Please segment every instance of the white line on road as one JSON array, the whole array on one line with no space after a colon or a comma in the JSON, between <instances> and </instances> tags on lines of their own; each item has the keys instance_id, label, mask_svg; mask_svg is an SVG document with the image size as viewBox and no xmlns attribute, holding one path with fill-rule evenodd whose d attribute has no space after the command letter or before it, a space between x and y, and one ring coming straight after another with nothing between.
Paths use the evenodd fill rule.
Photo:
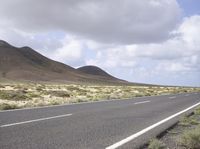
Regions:
<instances>
[{"instance_id":1,"label":"white line on road","mask_svg":"<svg viewBox=\"0 0 200 149\"><path fill-rule=\"evenodd\" d=\"M34 122L47 120L52 119L64 117L70 116L73 114L64 114L66 115L61 115L50 117L37 119L26 121L14 123L2 125L0 126L1 128L6 127L10 127L11 126L25 124Z\"/></svg>"},{"instance_id":2,"label":"white line on road","mask_svg":"<svg viewBox=\"0 0 200 149\"><path fill-rule=\"evenodd\" d=\"M189 94L184 95L187 96L189 96Z\"/></svg>"},{"instance_id":3,"label":"white line on road","mask_svg":"<svg viewBox=\"0 0 200 149\"><path fill-rule=\"evenodd\" d=\"M193 108L194 108L199 105L200 105L200 102L198 102L198 103L192 106L188 107L188 108L181 111L162 120L142 130L122 140L110 146L106 147L106 149L115 149L133 140L149 131L162 124L174 118L175 117L180 115L192 109Z\"/></svg>"},{"instance_id":4,"label":"white line on road","mask_svg":"<svg viewBox=\"0 0 200 149\"><path fill-rule=\"evenodd\" d=\"M177 97L175 96L171 96L173 97L169 97L169 99L173 99Z\"/></svg>"},{"instance_id":5,"label":"white line on road","mask_svg":"<svg viewBox=\"0 0 200 149\"><path fill-rule=\"evenodd\" d=\"M151 102L152 101L147 100L149 101L145 101L139 102L134 103L135 105L140 104Z\"/></svg>"}]
</instances>

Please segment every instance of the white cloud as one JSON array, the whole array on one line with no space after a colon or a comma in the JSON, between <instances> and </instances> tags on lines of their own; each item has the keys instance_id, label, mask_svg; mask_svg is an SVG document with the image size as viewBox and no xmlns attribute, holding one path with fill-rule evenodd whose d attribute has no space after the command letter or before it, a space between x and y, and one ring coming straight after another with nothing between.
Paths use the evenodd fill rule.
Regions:
<instances>
[{"instance_id":1,"label":"white cloud","mask_svg":"<svg viewBox=\"0 0 200 149\"><path fill-rule=\"evenodd\" d=\"M84 43L80 40L75 37L68 35L66 35L64 39L62 41L62 47L55 50L50 54L51 55L49 56L55 60L63 62L68 64L75 65L82 62L82 55L83 57L82 53L84 48Z\"/></svg>"},{"instance_id":2,"label":"white cloud","mask_svg":"<svg viewBox=\"0 0 200 149\"><path fill-rule=\"evenodd\" d=\"M195 15L195 16L185 18L184 21L180 27L178 31L181 35L182 34L183 41L187 44L188 48L188 49L200 51L199 45L200 41L199 35L200 33L200 28L199 30L200 22L200 17L199 15Z\"/></svg>"},{"instance_id":3,"label":"white cloud","mask_svg":"<svg viewBox=\"0 0 200 149\"><path fill-rule=\"evenodd\" d=\"M198 15L185 18L179 23L180 8L175 0L100 0L65 0L52 1L42 0L38 3L32 0L6 0L0 4L0 38L18 46L30 46L45 55L54 59L73 66L78 66L86 64L99 66L116 76L129 80L139 82L171 84L196 84L200 86L200 37L200 16Z\"/></svg>"},{"instance_id":4,"label":"white cloud","mask_svg":"<svg viewBox=\"0 0 200 149\"><path fill-rule=\"evenodd\" d=\"M44 0L40 0L40 2L36 2L35 0L7 0L1 2L0 11L1 26L8 26L13 27L30 32L57 31L66 31L85 38L95 40L99 42L108 43L125 44L158 42L170 38L170 33L174 28L179 20L180 10L178 3L174 0L102 0L58 0L54 1Z\"/></svg>"},{"instance_id":5,"label":"white cloud","mask_svg":"<svg viewBox=\"0 0 200 149\"><path fill-rule=\"evenodd\" d=\"M48 53L52 53L49 51L52 51L56 49L61 47L62 45L60 37L59 38L56 34L49 32L50 33L45 32L36 34L32 33L25 32L14 28L4 27L5 28L0 28L0 39L3 40L4 40L17 47L29 46L30 47L48 56Z\"/></svg>"},{"instance_id":6,"label":"white cloud","mask_svg":"<svg viewBox=\"0 0 200 149\"><path fill-rule=\"evenodd\" d=\"M141 74L144 80L146 80L145 76L149 76L147 78L154 80L153 76L158 76L161 78L176 79L178 80L182 78L187 78L188 75L190 75L190 79L192 79L191 74L194 74L194 78L198 78L197 75L200 75L200 38L197 36L200 35L200 16L190 16L192 17L185 18L178 28L173 32L178 35L173 38L161 43L153 44L137 44L121 46L113 46L106 49L101 50L97 49L100 54L93 60L89 60L88 64L89 63L93 63L99 66L106 68L113 68L109 70L118 69L129 68L129 72L132 72L132 78L128 78L131 80L135 80L135 78L141 78ZM197 85L199 80L199 86L200 84L200 76L197 80ZM128 76L131 77L131 75Z\"/></svg>"}]
</instances>

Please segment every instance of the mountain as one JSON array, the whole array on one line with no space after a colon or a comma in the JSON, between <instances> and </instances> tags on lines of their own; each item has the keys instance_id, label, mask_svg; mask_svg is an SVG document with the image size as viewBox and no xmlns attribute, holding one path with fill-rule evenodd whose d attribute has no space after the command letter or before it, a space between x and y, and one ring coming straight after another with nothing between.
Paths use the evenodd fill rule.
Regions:
<instances>
[{"instance_id":1,"label":"mountain","mask_svg":"<svg viewBox=\"0 0 200 149\"><path fill-rule=\"evenodd\" d=\"M94 75L105 77L112 79L116 79L116 78L112 76L100 68L96 66L84 66L77 69L78 70L84 73Z\"/></svg>"},{"instance_id":2,"label":"mountain","mask_svg":"<svg viewBox=\"0 0 200 149\"><path fill-rule=\"evenodd\" d=\"M56 61L54 61L46 57L35 51L29 47L23 47L19 48L15 47L4 41L0 40L0 79L22 80L35 81L39 81L68 82L73 82L96 83L128 83L127 81L121 80L110 75L106 72L102 70L102 69L95 66L86 66L76 69L72 67Z\"/></svg>"}]
</instances>

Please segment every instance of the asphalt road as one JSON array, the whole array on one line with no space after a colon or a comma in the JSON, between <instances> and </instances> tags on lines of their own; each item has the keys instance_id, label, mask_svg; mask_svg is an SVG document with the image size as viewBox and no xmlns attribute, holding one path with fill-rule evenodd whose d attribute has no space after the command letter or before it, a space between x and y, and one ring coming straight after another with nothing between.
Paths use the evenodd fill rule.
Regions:
<instances>
[{"instance_id":1,"label":"asphalt road","mask_svg":"<svg viewBox=\"0 0 200 149\"><path fill-rule=\"evenodd\" d=\"M180 116L189 112L200 103L200 93L184 93L186 94L167 95L163 96L147 97L137 98L129 100L118 100L89 103L76 104L50 107L30 109L7 111L0 112L0 149L101 149L105 148L109 149L120 148L137 148L142 144L176 122Z\"/></svg>"}]
</instances>

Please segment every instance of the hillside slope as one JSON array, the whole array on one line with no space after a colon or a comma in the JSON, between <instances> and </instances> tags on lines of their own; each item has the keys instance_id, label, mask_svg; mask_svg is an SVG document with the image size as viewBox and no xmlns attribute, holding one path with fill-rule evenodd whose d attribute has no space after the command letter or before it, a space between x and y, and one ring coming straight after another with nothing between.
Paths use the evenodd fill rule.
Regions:
<instances>
[{"instance_id":1,"label":"hillside slope","mask_svg":"<svg viewBox=\"0 0 200 149\"><path fill-rule=\"evenodd\" d=\"M115 78L100 68L96 66L84 66L77 69L78 70L84 73L93 75L102 76L110 78Z\"/></svg>"},{"instance_id":2,"label":"hillside slope","mask_svg":"<svg viewBox=\"0 0 200 149\"><path fill-rule=\"evenodd\" d=\"M18 48L11 45L4 41L0 40L0 78L10 79L15 80L20 80L43 81L56 81L77 82L96 83L100 82L125 83L127 82L114 77L108 74L104 71L101 69L97 67L90 67L86 66L85 68L87 68L87 72L82 69L76 69L74 68L59 62L54 61L44 56L39 53L28 47L26 47Z\"/></svg>"}]
</instances>

